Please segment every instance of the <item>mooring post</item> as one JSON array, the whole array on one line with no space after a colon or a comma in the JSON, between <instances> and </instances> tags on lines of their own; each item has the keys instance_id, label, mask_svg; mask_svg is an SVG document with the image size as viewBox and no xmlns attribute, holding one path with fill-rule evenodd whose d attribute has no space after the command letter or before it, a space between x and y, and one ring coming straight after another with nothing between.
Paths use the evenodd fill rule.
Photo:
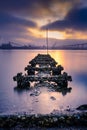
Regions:
<instances>
[{"instance_id":1,"label":"mooring post","mask_svg":"<svg viewBox=\"0 0 87 130\"><path fill-rule=\"evenodd\" d=\"M48 53L48 28L46 28L46 38L47 50L47 55Z\"/></svg>"}]
</instances>

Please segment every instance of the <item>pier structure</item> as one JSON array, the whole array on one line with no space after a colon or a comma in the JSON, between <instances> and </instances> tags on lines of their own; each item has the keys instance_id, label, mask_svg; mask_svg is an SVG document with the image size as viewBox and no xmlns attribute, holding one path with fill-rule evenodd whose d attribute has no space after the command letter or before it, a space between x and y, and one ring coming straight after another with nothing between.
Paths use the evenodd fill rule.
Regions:
<instances>
[{"instance_id":1,"label":"pier structure","mask_svg":"<svg viewBox=\"0 0 87 130\"><path fill-rule=\"evenodd\" d=\"M57 65L59 64L48 54L38 54L36 57L29 62L29 66L28 64L26 68L25 66L25 71L27 71L27 74L23 75L21 74L23 73L18 73L17 75L13 77L13 80L17 82L17 87L24 88L30 87L30 83L33 82L40 82L38 83L49 82L50 84L52 83L56 84L58 86L63 87L67 87L68 85L68 81L72 81L72 77L70 76L65 72L62 73L62 72L64 69L61 65Z\"/></svg>"}]
</instances>

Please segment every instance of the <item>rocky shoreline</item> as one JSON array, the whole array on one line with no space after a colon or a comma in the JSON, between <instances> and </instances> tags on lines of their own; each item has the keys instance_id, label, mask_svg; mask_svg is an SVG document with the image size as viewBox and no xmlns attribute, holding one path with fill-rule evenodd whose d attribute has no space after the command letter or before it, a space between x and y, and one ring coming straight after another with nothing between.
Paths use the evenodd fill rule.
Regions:
<instances>
[{"instance_id":1,"label":"rocky shoreline","mask_svg":"<svg viewBox=\"0 0 87 130\"><path fill-rule=\"evenodd\" d=\"M60 113L62 114L55 113L54 115L53 113L44 115L40 114L34 114L30 115L26 114L27 113L20 115L22 114L12 115L4 115L0 116L0 128L33 128L31 127L36 128L34 127L40 128L38 127L43 128L57 128L55 127L59 128L72 127L83 127L87 128L87 111L83 111L79 112L66 114Z\"/></svg>"}]
</instances>

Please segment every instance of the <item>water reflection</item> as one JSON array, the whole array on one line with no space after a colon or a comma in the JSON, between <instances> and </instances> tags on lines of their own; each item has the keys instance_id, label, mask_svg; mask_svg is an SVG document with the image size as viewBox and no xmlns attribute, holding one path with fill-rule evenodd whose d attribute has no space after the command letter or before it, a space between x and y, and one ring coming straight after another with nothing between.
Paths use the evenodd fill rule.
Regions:
<instances>
[{"instance_id":1,"label":"water reflection","mask_svg":"<svg viewBox=\"0 0 87 130\"><path fill-rule=\"evenodd\" d=\"M64 88L60 88L56 91L62 93L63 97L64 96L68 93L71 93L72 88L71 87L68 87Z\"/></svg>"},{"instance_id":2,"label":"water reflection","mask_svg":"<svg viewBox=\"0 0 87 130\"><path fill-rule=\"evenodd\" d=\"M19 94L23 94L21 93L27 92L31 89L27 88L25 88L25 89L17 87L14 87L14 92L17 92Z\"/></svg>"},{"instance_id":3,"label":"water reflection","mask_svg":"<svg viewBox=\"0 0 87 130\"><path fill-rule=\"evenodd\" d=\"M68 106L76 108L77 107L80 105L85 104L87 104L87 51L73 51L75 50L69 51L56 51L50 50L49 53L56 61L64 67L64 71L68 72L72 77L73 80L74 81L69 83L69 87L62 89L58 89L58 92L54 91L52 91L53 89L48 87L44 87L43 89L43 83L40 88L39 86L39 91L41 91L40 95L36 96L30 96L30 95L33 91L34 88L30 90L20 90L13 87L17 85L16 84L13 80L13 76L17 74L19 72L23 72L24 74L24 68L28 63L31 59L32 59L39 53L43 54L45 53L44 49L43 51L23 51L25 50L20 51L16 50L11 50L13 51L0 51L0 96L0 113L5 112L5 113L14 112L20 112L24 111L29 112L30 109L33 109L35 113L42 113L42 114L51 112L54 110L52 109L57 109L61 106L65 107ZM55 100L51 100L50 97L54 97L57 99Z\"/></svg>"},{"instance_id":4,"label":"water reflection","mask_svg":"<svg viewBox=\"0 0 87 130\"><path fill-rule=\"evenodd\" d=\"M77 73L75 76L75 80L76 80L82 84L86 86L87 89L87 72L82 72L84 73Z\"/></svg>"},{"instance_id":5,"label":"water reflection","mask_svg":"<svg viewBox=\"0 0 87 130\"><path fill-rule=\"evenodd\" d=\"M29 95L32 96L39 96L41 90L42 92L44 92L40 89L44 87L48 89L48 93L51 92L55 92L60 93L64 96L68 94L66 93L71 93L72 88L67 86L59 86L54 83L54 85L52 82L52 84L48 82L39 83L41 82L37 83L35 83L34 86L33 86L29 88L22 88L16 87L14 88L14 92L19 93L17 94L22 94L24 92L32 92L32 91L34 92Z\"/></svg>"}]
</instances>

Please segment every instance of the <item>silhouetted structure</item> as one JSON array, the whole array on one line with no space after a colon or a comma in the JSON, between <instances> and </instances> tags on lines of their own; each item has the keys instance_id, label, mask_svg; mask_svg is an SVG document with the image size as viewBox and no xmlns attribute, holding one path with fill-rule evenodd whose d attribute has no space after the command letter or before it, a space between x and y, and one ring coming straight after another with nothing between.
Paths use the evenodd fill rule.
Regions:
<instances>
[{"instance_id":1,"label":"silhouetted structure","mask_svg":"<svg viewBox=\"0 0 87 130\"><path fill-rule=\"evenodd\" d=\"M17 81L17 87L24 88L30 87L30 83L33 82L40 82L38 83L49 82L50 84L52 83L56 84L55 90L58 90L59 87L66 87L66 89L68 85L68 81L72 81L71 75L70 77L66 72L61 73L63 69L64 68L60 65L57 65L57 62L48 54L38 54L35 58L30 61L28 66L26 67L25 68L25 72L27 69L27 73L26 75L22 75L22 73L19 73L15 76L13 78L14 81Z\"/></svg>"},{"instance_id":2,"label":"silhouetted structure","mask_svg":"<svg viewBox=\"0 0 87 130\"><path fill-rule=\"evenodd\" d=\"M45 46L41 46L29 45L21 45L16 43L10 42L9 43L3 44L0 46L0 49L5 49L3 50L9 49L7 50L16 49L27 49L25 50L30 49L46 49L46 47Z\"/></svg>"}]
</instances>

